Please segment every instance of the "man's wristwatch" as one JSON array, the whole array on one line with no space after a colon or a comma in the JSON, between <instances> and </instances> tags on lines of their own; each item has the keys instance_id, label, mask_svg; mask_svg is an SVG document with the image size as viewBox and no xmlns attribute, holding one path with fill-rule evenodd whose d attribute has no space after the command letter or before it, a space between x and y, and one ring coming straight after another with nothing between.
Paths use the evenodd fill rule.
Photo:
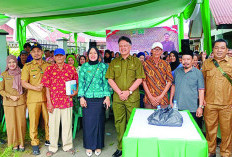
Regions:
<instances>
[{"instance_id":1,"label":"man's wristwatch","mask_svg":"<svg viewBox=\"0 0 232 157\"><path fill-rule=\"evenodd\" d=\"M200 108L204 109L204 106L203 105L199 105Z\"/></svg>"},{"instance_id":2,"label":"man's wristwatch","mask_svg":"<svg viewBox=\"0 0 232 157\"><path fill-rule=\"evenodd\" d=\"M129 90L129 91L130 96L133 92Z\"/></svg>"}]
</instances>

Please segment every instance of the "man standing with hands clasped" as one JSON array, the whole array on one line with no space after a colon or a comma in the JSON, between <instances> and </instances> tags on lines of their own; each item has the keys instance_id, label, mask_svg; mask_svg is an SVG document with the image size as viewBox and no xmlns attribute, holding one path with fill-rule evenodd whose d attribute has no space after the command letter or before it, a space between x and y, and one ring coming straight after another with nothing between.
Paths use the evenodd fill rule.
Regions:
<instances>
[{"instance_id":1,"label":"man standing with hands clasped","mask_svg":"<svg viewBox=\"0 0 232 157\"><path fill-rule=\"evenodd\" d=\"M171 71L171 67L170 67L169 63L161 59L160 58L163 53L163 47L161 43L159 42L154 42L151 49L152 56L149 59L144 62L144 69L146 77L143 81L143 85L145 92L144 104L145 108L147 108L152 109L157 108L158 105L161 105L162 108L166 108L169 104L167 92L172 84L173 78Z\"/></svg>"},{"instance_id":2,"label":"man standing with hands clasped","mask_svg":"<svg viewBox=\"0 0 232 157\"><path fill-rule=\"evenodd\" d=\"M49 112L49 129L50 143L49 150L46 155L51 156L58 151L58 147L59 131L60 121L62 124L62 136L63 150L72 154L73 155L75 153L73 149L72 134L72 110L73 104L72 97L77 95L77 90L72 92L74 93L70 96L66 95L66 82L68 81L75 80L78 85L78 75L76 71L74 66L69 65L64 62L66 58L64 49L59 48L54 51L54 56L56 64L48 67L45 72L43 78L41 82L46 88L47 104L47 108Z\"/></svg>"},{"instance_id":3,"label":"man standing with hands clasped","mask_svg":"<svg viewBox=\"0 0 232 157\"><path fill-rule=\"evenodd\" d=\"M119 49L121 56L116 58L111 62L107 71L106 76L110 85L114 89L113 104L113 109L115 120L115 125L117 133L118 144L118 148L112 157L118 157L122 155L122 138L125 131L127 123L130 117L133 108L138 108L140 105L140 101L139 86L142 82L142 79L145 78L143 67L139 59L130 55L131 45L132 45L131 40L127 37L123 36L118 39Z\"/></svg>"},{"instance_id":4,"label":"man standing with hands clasped","mask_svg":"<svg viewBox=\"0 0 232 157\"><path fill-rule=\"evenodd\" d=\"M46 100L46 92L44 87L40 84L45 70L50 64L49 64L42 60L42 57L43 53L41 45L37 43L35 43L31 48L31 52L30 52L33 58L34 59L30 62L25 64L22 70L21 77L21 82L23 87L27 89L28 89L27 98L27 106L29 114L30 126L30 133L31 143L34 155L38 155L40 154L39 145L38 132L38 128L39 120L41 112L44 120L45 128L45 139L46 137L45 145L50 145L49 138L48 116Z\"/></svg>"}]
</instances>

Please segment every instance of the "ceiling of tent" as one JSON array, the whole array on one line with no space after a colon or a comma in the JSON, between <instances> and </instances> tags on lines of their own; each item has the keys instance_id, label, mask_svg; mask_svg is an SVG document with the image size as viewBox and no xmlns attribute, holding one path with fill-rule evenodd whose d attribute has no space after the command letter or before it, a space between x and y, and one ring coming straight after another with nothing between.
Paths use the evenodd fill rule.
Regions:
<instances>
[{"instance_id":1,"label":"ceiling of tent","mask_svg":"<svg viewBox=\"0 0 232 157\"><path fill-rule=\"evenodd\" d=\"M203 33L202 20L202 16L200 10L200 6L201 5L197 4L193 13L190 19L189 32L189 38L192 39L198 39L202 37ZM211 32L216 29L216 24L214 18L215 17L211 15L210 18Z\"/></svg>"},{"instance_id":2,"label":"ceiling of tent","mask_svg":"<svg viewBox=\"0 0 232 157\"><path fill-rule=\"evenodd\" d=\"M10 20L11 19L7 16L0 14L0 26L4 24Z\"/></svg>"},{"instance_id":3,"label":"ceiling of tent","mask_svg":"<svg viewBox=\"0 0 232 157\"><path fill-rule=\"evenodd\" d=\"M91 0L78 1L72 0L42 0L38 1L24 0L5 0L0 2L0 13L5 14L11 17L19 17L29 21L29 22L39 22L43 24L69 31L74 32L92 32L94 31L105 32L106 29L119 29L121 30L126 29L141 28L150 27L156 23L165 19L173 15L183 12L188 5L192 0L122 0L99 0L95 1Z\"/></svg>"}]
</instances>

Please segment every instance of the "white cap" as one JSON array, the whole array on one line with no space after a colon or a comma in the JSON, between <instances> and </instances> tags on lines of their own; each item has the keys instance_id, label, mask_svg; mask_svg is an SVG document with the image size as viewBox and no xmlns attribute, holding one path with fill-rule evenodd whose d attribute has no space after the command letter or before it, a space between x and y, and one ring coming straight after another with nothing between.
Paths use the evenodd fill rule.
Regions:
<instances>
[{"instance_id":1,"label":"white cap","mask_svg":"<svg viewBox=\"0 0 232 157\"><path fill-rule=\"evenodd\" d=\"M158 42L154 42L156 43L153 43L152 48L153 49L157 47L161 48L163 51L163 47L162 43Z\"/></svg>"}]
</instances>

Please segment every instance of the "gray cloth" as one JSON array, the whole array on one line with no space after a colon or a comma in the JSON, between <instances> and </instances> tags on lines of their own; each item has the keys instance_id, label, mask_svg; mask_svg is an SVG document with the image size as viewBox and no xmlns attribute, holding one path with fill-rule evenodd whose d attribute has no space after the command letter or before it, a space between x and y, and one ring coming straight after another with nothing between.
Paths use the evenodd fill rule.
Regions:
<instances>
[{"instance_id":1,"label":"gray cloth","mask_svg":"<svg viewBox=\"0 0 232 157\"><path fill-rule=\"evenodd\" d=\"M186 73L185 74L184 69L185 68L181 67L177 69L176 68L175 72L173 84L175 84L175 93L174 100L176 100L178 105L178 109L181 110L188 110L191 112L196 112L196 111L198 107L198 103L199 91L197 90L204 89L204 80L202 72L194 67L188 72Z\"/></svg>"}]
</instances>

